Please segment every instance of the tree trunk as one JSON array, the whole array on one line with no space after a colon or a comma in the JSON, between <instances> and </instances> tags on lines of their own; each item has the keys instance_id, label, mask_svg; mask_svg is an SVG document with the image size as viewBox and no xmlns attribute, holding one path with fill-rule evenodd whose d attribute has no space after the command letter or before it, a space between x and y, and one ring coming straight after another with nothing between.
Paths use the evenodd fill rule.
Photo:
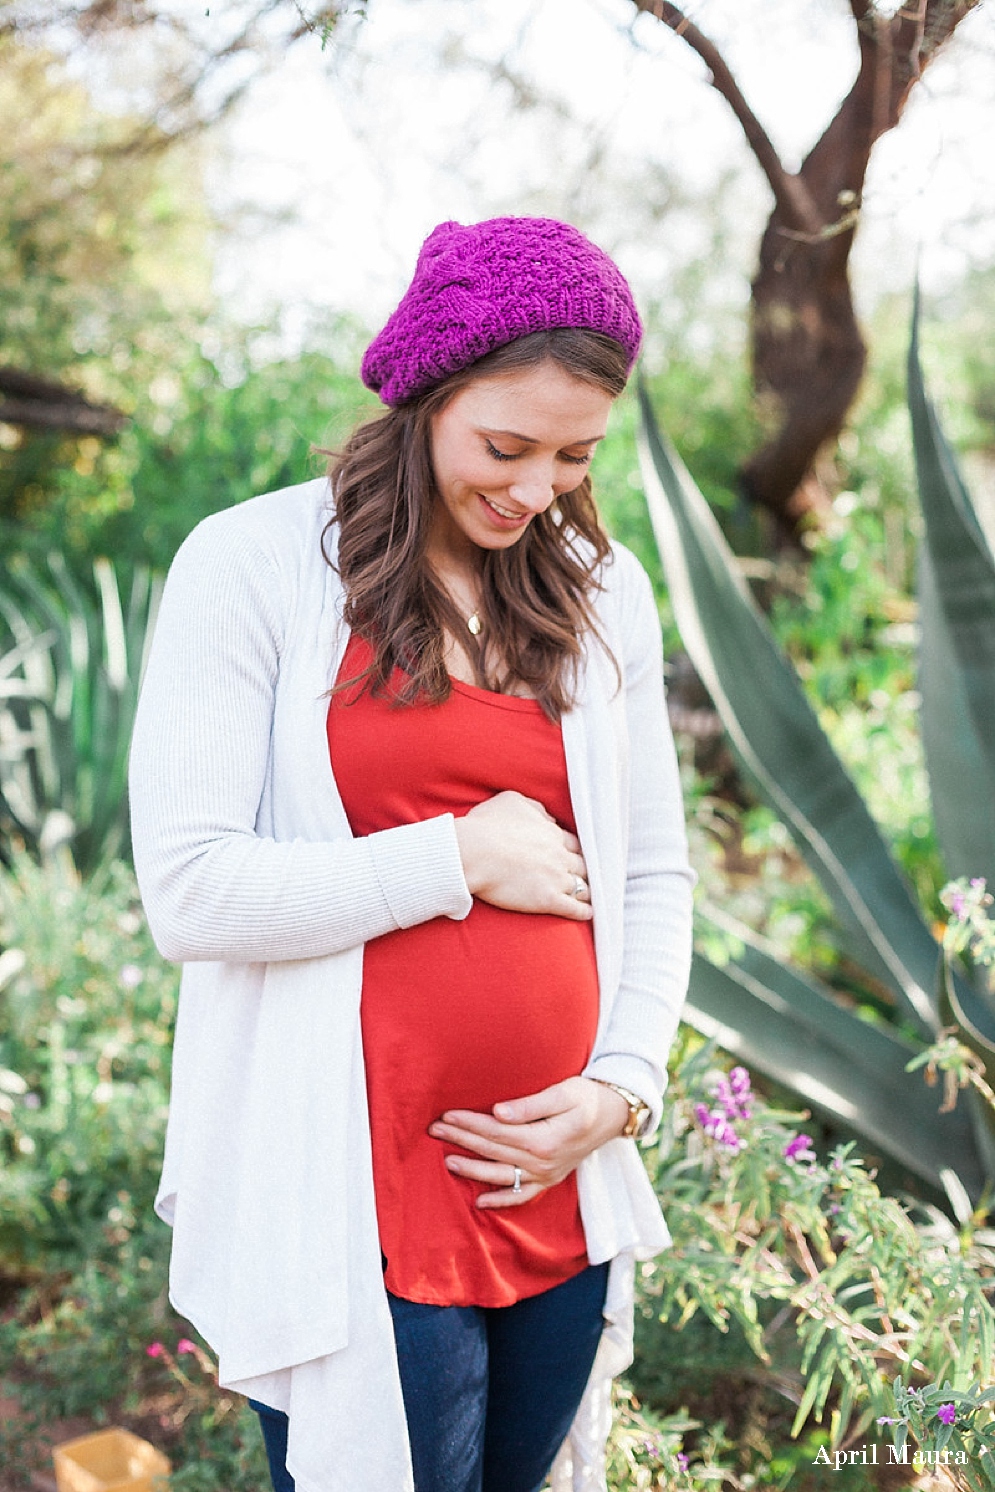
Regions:
<instances>
[{"instance_id":1,"label":"tree trunk","mask_svg":"<svg viewBox=\"0 0 995 1492\"><path fill-rule=\"evenodd\" d=\"M853 88L797 174L788 173L717 49L676 6L661 0L633 0L639 10L647 10L682 36L710 67L712 84L729 102L776 199L760 247L759 266L752 288L752 361L754 386L768 433L764 444L745 464L740 474L747 497L774 515L782 536L795 540L819 497L812 467L821 448L839 434L860 383L867 355L853 306L849 280L849 256L859 218L860 200L871 151L876 140L898 123L911 90L929 61L979 0L910 0L891 17L875 10L873 0L848 0L859 37L860 67Z\"/></svg>"}]
</instances>

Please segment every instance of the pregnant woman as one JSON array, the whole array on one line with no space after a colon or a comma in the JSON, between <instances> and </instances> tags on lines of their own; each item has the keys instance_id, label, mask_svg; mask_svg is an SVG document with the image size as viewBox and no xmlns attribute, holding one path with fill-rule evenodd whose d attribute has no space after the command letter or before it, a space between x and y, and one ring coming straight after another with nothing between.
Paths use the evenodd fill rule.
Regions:
<instances>
[{"instance_id":1,"label":"pregnant woman","mask_svg":"<svg viewBox=\"0 0 995 1492\"><path fill-rule=\"evenodd\" d=\"M133 744L131 802L136 865L152 930L164 955L184 964L160 1213L174 1227L170 1298L218 1352L221 1383L247 1394L260 1414L276 1492L537 1492L552 1467L555 1487L602 1488L610 1379L630 1358L633 1262L666 1246L667 1232L634 1143L655 1127L689 965L691 888L675 759L664 708L658 619L646 574L600 527L587 469L638 352L642 328L628 286L613 262L571 226L545 219L503 218L470 226L442 223L424 243L410 288L364 357L362 376L387 408L354 433L323 478L215 514L189 536L170 571L145 679Z\"/></svg>"}]
</instances>

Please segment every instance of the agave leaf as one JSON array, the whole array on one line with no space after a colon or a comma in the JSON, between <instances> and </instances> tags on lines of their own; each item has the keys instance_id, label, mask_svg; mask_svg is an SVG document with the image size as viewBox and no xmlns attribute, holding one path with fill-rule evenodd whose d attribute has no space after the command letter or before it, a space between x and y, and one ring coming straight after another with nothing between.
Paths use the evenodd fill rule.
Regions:
<instances>
[{"instance_id":1,"label":"agave leaf","mask_svg":"<svg viewBox=\"0 0 995 1492\"><path fill-rule=\"evenodd\" d=\"M0 665L5 745L0 765L0 806L9 824L38 849L43 827L57 811L75 824L71 847L79 869L91 869L120 849L125 837L127 752L139 683L162 583L138 567L125 583L108 560L96 560L92 579L74 576L60 554L11 557L0 585Z\"/></svg>"},{"instance_id":2,"label":"agave leaf","mask_svg":"<svg viewBox=\"0 0 995 1492\"><path fill-rule=\"evenodd\" d=\"M931 1035L938 1027L934 993L938 948L868 809L825 735L795 673L738 572L714 516L682 463L660 434L645 389L641 388L640 456L648 504L674 610L684 644L708 690L741 763L787 827L825 887L843 921L864 943L869 968L886 980L920 1031Z\"/></svg>"},{"instance_id":3,"label":"agave leaf","mask_svg":"<svg viewBox=\"0 0 995 1492\"><path fill-rule=\"evenodd\" d=\"M919 579L921 626L920 682L924 742L938 834L949 875L984 876L995 886L995 561L924 383L919 352L919 295L916 291L908 363L908 392L920 501L925 523L925 542L920 548Z\"/></svg>"},{"instance_id":4,"label":"agave leaf","mask_svg":"<svg viewBox=\"0 0 995 1492\"><path fill-rule=\"evenodd\" d=\"M940 1094L905 1068L918 1049L842 1008L831 995L766 952L759 941L746 941L743 953L722 968L695 954L683 1019L739 1060L795 1092L816 1112L854 1133L941 1191L946 1191L945 1173L953 1167L970 1196L978 1198L985 1182L970 1114L963 1103L947 1114L939 1113Z\"/></svg>"},{"instance_id":5,"label":"agave leaf","mask_svg":"<svg viewBox=\"0 0 995 1492\"><path fill-rule=\"evenodd\" d=\"M2 692L24 696L34 691L29 679L8 679L8 675L23 667L32 655L47 652L56 640L56 633L51 629L44 633L30 636L0 656L0 680L3 680Z\"/></svg>"},{"instance_id":6,"label":"agave leaf","mask_svg":"<svg viewBox=\"0 0 995 1492\"><path fill-rule=\"evenodd\" d=\"M930 551L924 544L918 558L918 598L920 630L918 685L921 697L920 722L936 831L948 876L983 877L995 887L995 784L990 757L980 741L972 718L965 681L940 594Z\"/></svg>"},{"instance_id":7,"label":"agave leaf","mask_svg":"<svg viewBox=\"0 0 995 1492\"><path fill-rule=\"evenodd\" d=\"M952 527L944 534L944 511L950 504L957 510L961 524L971 537L972 553L966 556L969 567L966 577L975 572L985 586L984 569L992 570L992 545L976 511L953 450L944 434L935 408L926 391L919 353L920 293L917 285L913 297L913 312L908 361L908 393L917 476L921 500L931 508L923 513L928 526L931 517L940 516L941 521L936 534L950 551L949 558L956 566L962 558L957 552L957 529ZM974 571L980 557L981 570Z\"/></svg>"}]
</instances>

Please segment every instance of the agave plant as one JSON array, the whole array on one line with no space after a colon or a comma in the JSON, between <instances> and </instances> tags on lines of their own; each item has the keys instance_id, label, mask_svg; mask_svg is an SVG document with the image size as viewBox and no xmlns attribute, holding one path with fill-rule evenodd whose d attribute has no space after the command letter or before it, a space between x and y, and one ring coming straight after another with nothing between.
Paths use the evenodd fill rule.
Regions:
<instances>
[{"instance_id":1,"label":"agave plant","mask_svg":"<svg viewBox=\"0 0 995 1492\"><path fill-rule=\"evenodd\" d=\"M94 561L91 576L76 578L61 555L16 553L6 558L0 586L0 845L17 839L37 854L67 843L80 871L90 871L122 848L127 834L126 785L127 755L142 666L161 587L146 569L135 568L124 582L108 559Z\"/></svg>"},{"instance_id":2,"label":"agave plant","mask_svg":"<svg viewBox=\"0 0 995 1492\"><path fill-rule=\"evenodd\" d=\"M686 1019L734 1055L796 1093L812 1109L869 1141L876 1150L942 1191L961 1212L995 1179L995 1146L990 1109L972 1092L950 1112L940 1112L940 1097L908 1068L952 1022L986 1058L995 1048L995 1006L987 984L975 986L962 972L944 971L941 952L919 906L858 790L832 747L791 664L747 587L706 500L657 426L648 395L642 388L641 463L650 514L681 638L723 721L733 752L761 795L782 820L831 900L849 950L894 996L895 1030L871 1025L840 1003L828 988L778 959L762 940L737 927L742 952L721 966L695 956ZM984 876L995 886L995 568L992 551L925 390L919 358L917 300L909 358L909 401L925 534L919 565L921 723L938 839L951 876Z\"/></svg>"}]
</instances>

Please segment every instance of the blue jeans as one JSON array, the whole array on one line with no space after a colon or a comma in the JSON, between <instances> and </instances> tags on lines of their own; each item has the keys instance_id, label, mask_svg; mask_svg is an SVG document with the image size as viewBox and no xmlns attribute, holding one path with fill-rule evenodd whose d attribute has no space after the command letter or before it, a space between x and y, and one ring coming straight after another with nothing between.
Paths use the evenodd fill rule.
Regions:
<instances>
[{"instance_id":1,"label":"blue jeans","mask_svg":"<svg viewBox=\"0 0 995 1492\"><path fill-rule=\"evenodd\" d=\"M414 1470L415 1492L537 1492L566 1436L586 1386L601 1333L608 1264L589 1267L561 1285L507 1307L491 1308L423 1305L389 1296ZM287 1418L282 1413L252 1402L261 1419L275 1492L294 1492L294 1481L286 1470Z\"/></svg>"}]
</instances>

